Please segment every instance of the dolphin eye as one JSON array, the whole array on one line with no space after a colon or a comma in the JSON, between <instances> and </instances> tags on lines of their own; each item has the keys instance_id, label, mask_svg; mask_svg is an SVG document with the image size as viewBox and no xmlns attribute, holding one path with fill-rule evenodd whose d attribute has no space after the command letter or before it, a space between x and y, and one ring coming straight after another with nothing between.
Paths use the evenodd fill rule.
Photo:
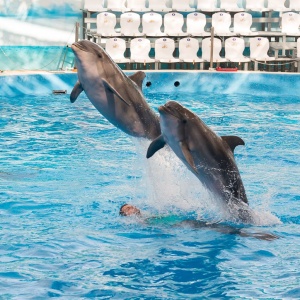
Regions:
<instances>
[{"instance_id":1,"label":"dolphin eye","mask_svg":"<svg viewBox=\"0 0 300 300\"><path fill-rule=\"evenodd\" d=\"M183 122L181 123L186 124L187 122L187 120L185 119L181 121Z\"/></svg>"}]
</instances>

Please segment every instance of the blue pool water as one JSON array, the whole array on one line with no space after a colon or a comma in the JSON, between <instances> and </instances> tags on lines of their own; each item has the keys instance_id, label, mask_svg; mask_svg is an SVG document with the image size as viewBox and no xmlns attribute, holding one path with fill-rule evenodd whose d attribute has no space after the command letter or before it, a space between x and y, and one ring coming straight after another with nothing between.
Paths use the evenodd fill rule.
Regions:
<instances>
[{"instance_id":1,"label":"blue pool water","mask_svg":"<svg viewBox=\"0 0 300 300\"><path fill-rule=\"evenodd\" d=\"M228 223L217 204L210 198L197 179L183 167L176 157L166 149L148 161L144 158L148 143L130 138L107 122L92 106L84 94L71 106L67 95L0 97L0 295L0 299L43 299L60 297L64 299L294 299L300 299L300 237L299 194L300 96L286 95L271 96L263 91L254 97L249 90L237 93L156 93L150 88L145 95L154 109L168 100L176 100L190 108L220 135L240 135L247 145L236 149L236 158L251 206L257 213L257 223L250 226ZM127 202L137 205L149 219L143 220L120 217L118 213L120 206ZM219 229L195 226L194 221L201 219L221 221ZM255 233L267 233L280 237L271 241L255 238ZM243 236L225 228L241 230L251 236Z\"/></svg>"}]
</instances>

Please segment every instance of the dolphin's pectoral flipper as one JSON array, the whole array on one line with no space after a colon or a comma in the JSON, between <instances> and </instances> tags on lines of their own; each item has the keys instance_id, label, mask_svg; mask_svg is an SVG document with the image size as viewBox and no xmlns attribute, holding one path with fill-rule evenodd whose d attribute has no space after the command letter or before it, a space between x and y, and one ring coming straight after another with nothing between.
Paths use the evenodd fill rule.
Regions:
<instances>
[{"instance_id":1,"label":"dolphin's pectoral flipper","mask_svg":"<svg viewBox=\"0 0 300 300\"><path fill-rule=\"evenodd\" d=\"M115 94L125 103L129 106L132 105L122 97L119 93L119 92L114 89L107 81L102 78L101 80L102 80L105 87L106 88L111 91L111 92Z\"/></svg>"},{"instance_id":2,"label":"dolphin's pectoral flipper","mask_svg":"<svg viewBox=\"0 0 300 300\"><path fill-rule=\"evenodd\" d=\"M224 141L228 144L232 151L233 153L235 148L235 147L239 145L245 145L245 142L240 137L236 136L221 136L221 137L223 140Z\"/></svg>"},{"instance_id":3,"label":"dolphin's pectoral flipper","mask_svg":"<svg viewBox=\"0 0 300 300\"><path fill-rule=\"evenodd\" d=\"M128 77L133 81L134 81L140 89L141 91L142 89L142 87L143 81L146 76L145 72L141 71L139 71L134 74Z\"/></svg>"},{"instance_id":4,"label":"dolphin's pectoral flipper","mask_svg":"<svg viewBox=\"0 0 300 300\"><path fill-rule=\"evenodd\" d=\"M164 147L166 143L162 135L160 135L160 136L153 140L149 146L147 152L146 158L150 158L151 157L159 150Z\"/></svg>"},{"instance_id":5,"label":"dolphin's pectoral flipper","mask_svg":"<svg viewBox=\"0 0 300 300\"><path fill-rule=\"evenodd\" d=\"M70 99L71 103L74 103L80 94L83 90L83 88L80 82L78 81L77 81L70 95Z\"/></svg>"},{"instance_id":6,"label":"dolphin's pectoral flipper","mask_svg":"<svg viewBox=\"0 0 300 300\"><path fill-rule=\"evenodd\" d=\"M182 152L185 158L188 163L198 175L198 171L194 162L194 160L191 153L190 149L189 149L187 144L182 142L181 141L180 145Z\"/></svg>"}]
</instances>

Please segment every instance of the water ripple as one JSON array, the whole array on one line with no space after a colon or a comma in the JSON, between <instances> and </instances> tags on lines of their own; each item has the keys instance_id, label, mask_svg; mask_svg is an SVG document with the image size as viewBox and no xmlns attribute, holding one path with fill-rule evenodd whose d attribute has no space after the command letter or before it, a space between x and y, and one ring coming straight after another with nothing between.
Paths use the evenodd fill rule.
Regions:
<instances>
[{"instance_id":1,"label":"water ripple","mask_svg":"<svg viewBox=\"0 0 300 300\"><path fill-rule=\"evenodd\" d=\"M243 178L250 204L262 216L263 226L239 226L222 222L216 226L204 226L198 219L220 220L221 211L195 177L167 151L148 162L144 157L148 144L131 139L104 119L83 95L71 106L68 96L54 97L22 97L22 106L19 99L0 98L0 280L0 290L2 299L43 299L60 297L64 299L286 299L299 299L299 246L300 242L299 191L300 98L296 97L275 98L262 95L254 98L250 95L202 95L178 93L173 97L194 111L220 135L240 135L246 142L246 147L236 148L236 160ZM121 205L128 202L138 205L147 216L145 220L121 218L118 213ZM147 94L154 110L171 98L168 94Z\"/></svg>"}]
</instances>

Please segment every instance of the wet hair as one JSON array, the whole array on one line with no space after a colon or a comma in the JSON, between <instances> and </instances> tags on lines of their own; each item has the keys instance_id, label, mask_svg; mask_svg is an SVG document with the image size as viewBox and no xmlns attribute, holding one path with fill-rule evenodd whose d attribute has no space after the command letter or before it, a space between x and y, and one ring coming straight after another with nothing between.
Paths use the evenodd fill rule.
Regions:
<instances>
[{"instance_id":1,"label":"wet hair","mask_svg":"<svg viewBox=\"0 0 300 300\"><path fill-rule=\"evenodd\" d=\"M126 202L125 204L123 204L120 208L119 215L123 216L127 216L126 215L123 210L124 207L128 205Z\"/></svg>"}]
</instances>

